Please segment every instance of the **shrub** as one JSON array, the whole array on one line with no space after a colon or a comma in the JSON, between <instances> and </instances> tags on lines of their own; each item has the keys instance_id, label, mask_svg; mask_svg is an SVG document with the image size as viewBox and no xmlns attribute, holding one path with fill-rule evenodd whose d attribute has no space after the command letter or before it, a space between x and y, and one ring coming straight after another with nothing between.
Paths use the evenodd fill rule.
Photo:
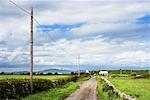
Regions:
<instances>
[{"instance_id":1,"label":"shrub","mask_svg":"<svg viewBox=\"0 0 150 100\"><path fill-rule=\"evenodd\" d=\"M145 78L150 78L150 74L143 74L140 76L143 76Z\"/></svg>"},{"instance_id":2,"label":"shrub","mask_svg":"<svg viewBox=\"0 0 150 100\"><path fill-rule=\"evenodd\" d=\"M136 78L136 73L134 72L135 73L131 73L131 78L134 79Z\"/></svg>"},{"instance_id":3,"label":"shrub","mask_svg":"<svg viewBox=\"0 0 150 100\"><path fill-rule=\"evenodd\" d=\"M150 78L150 74L142 74L142 75L135 77L138 78Z\"/></svg>"},{"instance_id":4,"label":"shrub","mask_svg":"<svg viewBox=\"0 0 150 100\"><path fill-rule=\"evenodd\" d=\"M0 83L0 98L7 99L7 98L10 99L18 99L20 97L24 97L30 94L30 85L29 80L15 79L11 79L7 80L1 80ZM53 87L53 84L51 80L41 79L34 79L33 82L33 93L40 92L48 89Z\"/></svg>"},{"instance_id":5,"label":"shrub","mask_svg":"<svg viewBox=\"0 0 150 100\"><path fill-rule=\"evenodd\" d=\"M1 100L5 99L3 100L8 99L18 99L22 97L24 97L30 95L30 84L29 80L17 79L6 79L8 80L4 79L6 80L0 80L0 100L3 99ZM63 85L71 81L76 81L78 78L78 76L73 76L66 78L58 79L54 81L53 81L46 79L33 79L33 93L42 92L40 91L45 91L51 88Z\"/></svg>"},{"instance_id":6,"label":"shrub","mask_svg":"<svg viewBox=\"0 0 150 100\"><path fill-rule=\"evenodd\" d=\"M117 74L113 75L110 77L115 78L120 76Z\"/></svg>"}]
</instances>

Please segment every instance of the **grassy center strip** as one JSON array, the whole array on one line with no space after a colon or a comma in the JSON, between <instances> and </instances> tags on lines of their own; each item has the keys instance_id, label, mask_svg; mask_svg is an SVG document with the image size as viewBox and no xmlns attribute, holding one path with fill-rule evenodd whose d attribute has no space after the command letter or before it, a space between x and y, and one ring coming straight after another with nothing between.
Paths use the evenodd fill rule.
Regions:
<instances>
[{"instance_id":1,"label":"grassy center strip","mask_svg":"<svg viewBox=\"0 0 150 100\"><path fill-rule=\"evenodd\" d=\"M98 87L98 91L99 99L102 100L122 100L122 99L114 94L111 88L107 86L105 82L98 76L97 75L96 81L97 79Z\"/></svg>"}]
</instances>

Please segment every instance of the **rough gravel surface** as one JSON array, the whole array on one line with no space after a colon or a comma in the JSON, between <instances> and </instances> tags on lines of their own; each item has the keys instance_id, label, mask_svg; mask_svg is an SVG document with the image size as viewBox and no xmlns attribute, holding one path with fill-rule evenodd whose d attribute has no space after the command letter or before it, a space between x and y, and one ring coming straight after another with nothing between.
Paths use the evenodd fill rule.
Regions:
<instances>
[{"instance_id":1,"label":"rough gravel surface","mask_svg":"<svg viewBox=\"0 0 150 100\"><path fill-rule=\"evenodd\" d=\"M97 82L95 77L92 77L92 78L82 84L78 90L72 94L67 98L65 99L68 100L98 100L97 86Z\"/></svg>"}]
</instances>

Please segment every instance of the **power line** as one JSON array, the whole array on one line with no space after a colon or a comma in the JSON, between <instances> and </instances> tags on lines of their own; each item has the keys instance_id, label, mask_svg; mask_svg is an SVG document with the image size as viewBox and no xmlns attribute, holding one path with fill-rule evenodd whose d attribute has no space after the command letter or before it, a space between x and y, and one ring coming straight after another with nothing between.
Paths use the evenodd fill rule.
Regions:
<instances>
[{"instance_id":1,"label":"power line","mask_svg":"<svg viewBox=\"0 0 150 100\"><path fill-rule=\"evenodd\" d=\"M10 2L16 6L18 8L27 14L30 15L30 13L26 10L11 0L8 1ZM60 49L66 53L74 57L76 55L74 55L70 53L60 46L59 47ZM37 19L33 16L33 20L40 26L42 26ZM50 36L50 39L55 42L57 41Z\"/></svg>"},{"instance_id":2,"label":"power line","mask_svg":"<svg viewBox=\"0 0 150 100\"><path fill-rule=\"evenodd\" d=\"M16 7L20 9L26 13L30 15L30 13L26 10L18 5L14 2L10 0L8 1L10 2L16 6Z\"/></svg>"},{"instance_id":3,"label":"power line","mask_svg":"<svg viewBox=\"0 0 150 100\"><path fill-rule=\"evenodd\" d=\"M30 16L31 14L26 10L18 5L14 2L10 0L8 0L18 8ZM70 53L60 46L59 47L60 49L66 53L74 57L76 55L74 55ZM33 16L32 16L34 21L40 26L42 26L37 19ZM57 41L50 36L50 39L55 42ZM80 61L79 58L80 60L80 55L78 59L80 63ZM79 68L79 76L80 74L80 67ZM78 65L80 66L80 64ZM72 62L71 61L71 63L72 63Z\"/></svg>"},{"instance_id":4,"label":"power line","mask_svg":"<svg viewBox=\"0 0 150 100\"><path fill-rule=\"evenodd\" d=\"M60 46L59 47L59 48L68 54L72 56L76 56L70 53ZM34 21L40 26L42 26L39 22L35 17L33 17ZM55 42L57 41L50 36L50 39Z\"/></svg>"}]
</instances>

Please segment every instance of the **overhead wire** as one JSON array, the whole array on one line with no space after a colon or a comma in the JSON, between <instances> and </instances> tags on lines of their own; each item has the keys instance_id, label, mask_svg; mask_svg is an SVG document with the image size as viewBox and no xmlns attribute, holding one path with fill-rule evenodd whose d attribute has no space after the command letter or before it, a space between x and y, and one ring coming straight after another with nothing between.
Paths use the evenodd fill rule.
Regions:
<instances>
[{"instance_id":1,"label":"overhead wire","mask_svg":"<svg viewBox=\"0 0 150 100\"><path fill-rule=\"evenodd\" d=\"M65 48L62 48L60 45L59 48L66 53L72 56L76 56L72 54L65 50ZM38 25L41 26L42 26L39 22L34 16L33 18ZM55 42L57 41L50 36L50 39L54 42Z\"/></svg>"},{"instance_id":2,"label":"overhead wire","mask_svg":"<svg viewBox=\"0 0 150 100\"><path fill-rule=\"evenodd\" d=\"M25 12L25 13L30 15L30 13L28 11L21 7L11 0L8 1L10 2L16 6L18 8Z\"/></svg>"},{"instance_id":3,"label":"overhead wire","mask_svg":"<svg viewBox=\"0 0 150 100\"><path fill-rule=\"evenodd\" d=\"M30 12L29 12L17 4L11 0L8 1L13 4L18 8L27 14L30 15ZM74 57L75 55L72 54L65 50L65 48L62 48L60 45L59 47L60 49L66 53ZM41 27L42 26L37 19L33 16L34 21ZM53 36L50 36L50 39L54 42L56 42L56 40L51 37Z\"/></svg>"}]
</instances>

